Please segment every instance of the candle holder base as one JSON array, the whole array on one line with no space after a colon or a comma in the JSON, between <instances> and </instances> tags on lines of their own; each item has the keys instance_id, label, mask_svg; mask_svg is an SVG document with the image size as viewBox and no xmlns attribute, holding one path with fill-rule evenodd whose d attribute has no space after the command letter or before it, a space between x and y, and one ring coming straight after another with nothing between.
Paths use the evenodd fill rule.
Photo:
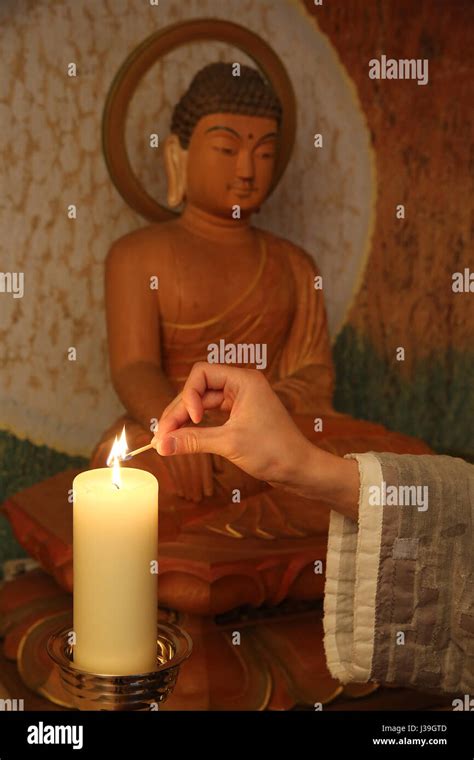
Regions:
<instances>
[{"instance_id":1,"label":"candle holder base","mask_svg":"<svg viewBox=\"0 0 474 760\"><path fill-rule=\"evenodd\" d=\"M63 686L72 699L73 705L80 710L103 710L107 711L140 710L157 710L173 691L181 664L190 656L192 649L192 640L186 632L177 626L169 623L159 623L157 627L157 660L156 669L150 672L133 675L94 674L75 668L73 662L73 646L67 642L71 631L70 625L61 628L50 636L47 643L47 652L58 669Z\"/></svg>"}]
</instances>

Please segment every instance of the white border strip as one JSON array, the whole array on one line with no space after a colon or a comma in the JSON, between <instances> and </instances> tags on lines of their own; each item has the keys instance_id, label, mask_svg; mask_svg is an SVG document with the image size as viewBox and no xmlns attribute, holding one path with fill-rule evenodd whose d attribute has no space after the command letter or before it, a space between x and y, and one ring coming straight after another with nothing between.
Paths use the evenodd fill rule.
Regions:
<instances>
[{"instance_id":1,"label":"white border strip","mask_svg":"<svg viewBox=\"0 0 474 760\"><path fill-rule=\"evenodd\" d=\"M369 505L369 487L381 484L383 477L379 461L373 453L360 454L349 454L344 457L354 459L358 462L360 481L358 523L333 511L331 515L329 531L324 604L324 642L327 664L332 676L344 683L351 681L366 682L370 676L374 647L375 621L375 609L383 514L382 508Z\"/></svg>"}]
</instances>

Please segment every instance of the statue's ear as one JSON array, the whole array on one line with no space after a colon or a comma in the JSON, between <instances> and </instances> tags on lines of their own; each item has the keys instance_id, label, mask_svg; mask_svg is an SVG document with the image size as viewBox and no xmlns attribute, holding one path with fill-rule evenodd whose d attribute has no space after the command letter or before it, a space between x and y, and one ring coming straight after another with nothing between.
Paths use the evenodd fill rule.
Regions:
<instances>
[{"instance_id":1,"label":"statue's ear","mask_svg":"<svg viewBox=\"0 0 474 760\"><path fill-rule=\"evenodd\" d=\"M183 202L186 192L186 173L187 151L181 147L179 139L176 134L171 134L166 138L164 146L164 159L168 185L168 194L167 192L168 204L172 207L178 206Z\"/></svg>"}]
</instances>

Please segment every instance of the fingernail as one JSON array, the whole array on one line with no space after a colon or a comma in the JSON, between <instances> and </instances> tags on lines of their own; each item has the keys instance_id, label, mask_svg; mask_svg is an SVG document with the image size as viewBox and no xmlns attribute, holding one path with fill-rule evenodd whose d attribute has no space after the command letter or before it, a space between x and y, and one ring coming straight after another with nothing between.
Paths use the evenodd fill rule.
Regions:
<instances>
[{"instance_id":1,"label":"fingernail","mask_svg":"<svg viewBox=\"0 0 474 760\"><path fill-rule=\"evenodd\" d=\"M165 456L171 455L175 453L177 449L177 441L175 437L169 436L161 441L159 448L159 453Z\"/></svg>"}]
</instances>

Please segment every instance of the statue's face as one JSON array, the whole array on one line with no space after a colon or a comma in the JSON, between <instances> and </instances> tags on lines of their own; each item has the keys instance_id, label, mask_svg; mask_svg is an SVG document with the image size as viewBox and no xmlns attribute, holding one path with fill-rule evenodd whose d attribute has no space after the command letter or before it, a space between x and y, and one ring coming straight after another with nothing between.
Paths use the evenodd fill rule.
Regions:
<instances>
[{"instance_id":1,"label":"statue's face","mask_svg":"<svg viewBox=\"0 0 474 760\"><path fill-rule=\"evenodd\" d=\"M241 217L246 217L259 208L269 192L275 165L277 145L277 123L275 119L237 114L222 113L208 115L200 119L192 134L188 149L186 175L186 191L187 201L209 213L229 217L234 206L240 205Z\"/></svg>"}]
</instances>

